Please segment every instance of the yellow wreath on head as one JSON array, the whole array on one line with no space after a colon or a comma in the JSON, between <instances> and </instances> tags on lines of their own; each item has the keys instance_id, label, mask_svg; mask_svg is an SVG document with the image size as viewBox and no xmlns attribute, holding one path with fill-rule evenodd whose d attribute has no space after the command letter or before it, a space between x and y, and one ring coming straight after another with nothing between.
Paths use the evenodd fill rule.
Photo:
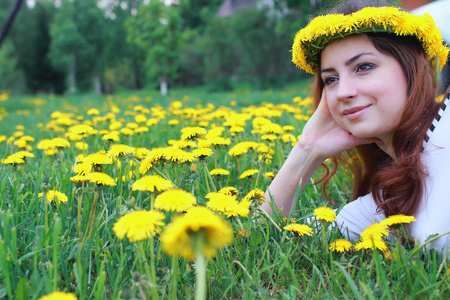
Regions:
<instances>
[{"instance_id":1,"label":"yellow wreath on head","mask_svg":"<svg viewBox=\"0 0 450 300\"><path fill-rule=\"evenodd\" d=\"M415 36L421 43L429 59L433 66L442 69L446 62L449 54L450 48L443 44L443 38L433 19L429 14L419 15L414 15L394 7L367 7L348 15L338 14L330 14L316 17L304 28L296 33L292 50L292 60L297 66L306 71L313 74L317 73L318 62L320 58L320 53L327 43L333 40L355 34L371 33L383 32L392 33L399 36Z\"/></svg>"}]
</instances>

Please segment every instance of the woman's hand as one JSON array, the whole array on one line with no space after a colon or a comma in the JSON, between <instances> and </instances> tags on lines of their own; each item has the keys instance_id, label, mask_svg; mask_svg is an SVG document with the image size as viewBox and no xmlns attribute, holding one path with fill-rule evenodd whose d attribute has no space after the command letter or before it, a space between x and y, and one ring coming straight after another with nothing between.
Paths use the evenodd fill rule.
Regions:
<instances>
[{"instance_id":1,"label":"woman's hand","mask_svg":"<svg viewBox=\"0 0 450 300\"><path fill-rule=\"evenodd\" d=\"M302 134L297 144L304 149L314 154L314 156L324 160L327 158L332 157L342 152L350 149L356 146L364 144L368 144L381 141L377 138L367 138L363 139L353 136L350 132L339 126L333 118L330 111L326 100L325 93L323 93L322 98L317 109L303 128Z\"/></svg>"}]
</instances>

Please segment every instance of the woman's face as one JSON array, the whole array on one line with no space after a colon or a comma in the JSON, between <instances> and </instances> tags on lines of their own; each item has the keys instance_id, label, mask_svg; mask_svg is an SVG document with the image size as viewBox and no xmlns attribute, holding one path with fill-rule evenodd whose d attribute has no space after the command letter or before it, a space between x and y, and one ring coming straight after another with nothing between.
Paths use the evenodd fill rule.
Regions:
<instances>
[{"instance_id":1,"label":"woman's face","mask_svg":"<svg viewBox=\"0 0 450 300\"><path fill-rule=\"evenodd\" d=\"M324 84L324 93L331 113L336 122L355 136L361 138L369 138L376 137L381 139L385 145L390 145L393 133L400 121L407 98L407 80L398 61L392 57L379 52L366 35L353 35L332 42L326 46L321 55L321 77Z\"/></svg>"}]
</instances>

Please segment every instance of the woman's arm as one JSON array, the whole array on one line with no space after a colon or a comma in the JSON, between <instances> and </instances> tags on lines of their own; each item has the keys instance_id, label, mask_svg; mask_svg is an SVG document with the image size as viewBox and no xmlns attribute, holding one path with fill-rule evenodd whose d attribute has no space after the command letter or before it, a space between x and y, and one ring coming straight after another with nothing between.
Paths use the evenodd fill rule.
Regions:
<instances>
[{"instance_id":1,"label":"woman's arm","mask_svg":"<svg viewBox=\"0 0 450 300\"><path fill-rule=\"evenodd\" d=\"M295 193L300 182L301 182L301 193L315 171L325 159L335 156L343 151L348 150L358 145L367 144L381 141L375 138L362 139L354 137L351 133L339 126L332 117L327 104L324 92L319 106L304 127L303 132L299 140L292 150L279 172L270 185L265 194L266 202L260 207L271 215L272 211L270 204L271 199L274 199L276 207L283 210L283 216L287 216L289 213L293 204Z\"/></svg>"},{"instance_id":2,"label":"woman's arm","mask_svg":"<svg viewBox=\"0 0 450 300\"><path fill-rule=\"evenodd\" d=\"M301 180L301 193L314 172L324 159L316 156L312 151L305 148L301 143L297 143L292 150L279 172L270 185L265 194L266 201L262 204L262 208L271 215L272 209L269 203L273 197L277 208L283 208L283 216L287 216L289 214L297 188Z\"/></svg>"}]
</instances>

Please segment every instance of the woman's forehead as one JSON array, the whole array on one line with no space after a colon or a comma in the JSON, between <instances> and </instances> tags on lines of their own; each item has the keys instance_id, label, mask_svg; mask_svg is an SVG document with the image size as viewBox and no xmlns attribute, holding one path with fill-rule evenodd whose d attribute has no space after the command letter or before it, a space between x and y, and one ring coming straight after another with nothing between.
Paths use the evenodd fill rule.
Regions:
<instances>
[{"instance_id":1,"label":"woman's forehead","mask_svg":"<svg viewBox=\"0 0 450 300\"><path fill-rule=\"evenodd\" d=\"M364 53L369 53L375 54L379 52L375 47L370 39L364 34L359 35L354 35L344 38L335 40L326 45L321 54L321 66L325 68L325 65L329 63L338 62L343 59L350 58L357 54Z\"/></svg>"}]
</instances>

